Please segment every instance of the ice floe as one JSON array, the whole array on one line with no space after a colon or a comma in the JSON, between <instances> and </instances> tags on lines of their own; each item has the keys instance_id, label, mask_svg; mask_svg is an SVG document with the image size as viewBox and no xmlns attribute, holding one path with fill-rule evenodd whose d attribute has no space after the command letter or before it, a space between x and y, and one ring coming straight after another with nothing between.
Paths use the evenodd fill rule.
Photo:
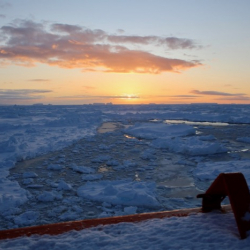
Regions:
<instances>
[{"instance_id":1,"label":"ice floe","mask_svg":"<svg viewBox=\"0 0 250 250\"><path fill-rule=\"evenodd\" d=\"M223 153L227 152L227 148L217 142L211 142L199 139L200 138L194 137L180 138L176 137L178 138L160 138L152 141L151 145L156 148L165 148L170 150L173 152L190 155L196 156L201 155L207 155L214 154Z\"/></svg>"},{"instance_id":2,"label":"ice floe","mask_svg":"<svg viewBox=\"0 0 250 250\"><path fill-rule=\"evenodd\" d=\"M162 123L136 123L135 125L128 128L124 130L124 132L137 138L146 139L156 139L156 138L181 136L194 135L196 130L192 127L188 125L183 124L173 125Z\"/></svg>"},{"instance_id":3,"label":"ice floe","mask_svg":"<svg viewBox=\"0 0 250 250\"><path fill-rule=\"evenodd\" d=\"M193 174L198 178L201 180L213 180L221 173L225 173L240 172L244 175L249 186L250 188L250 162L249 158L244 160L223 161L217 162L208 162L200 163L198 164L196 169L194 169Z\"/></svg>"},{"instance_id":4,"label":"ice floe","mask_svg":"<svg viewBox=\"0 0 250 250\"><path fill-rule=\"evenodd\" d=\"M113 204L122 205L133 206L137 206L156 207L160 205L156 198L154 193L155 191L155 183L149 182L135 182L124 180L116 180L114 181L103 181L88 183L85 185L78 188L77 192L78 196L92 200L106 202Z\"/></svg>"}]
</instances>

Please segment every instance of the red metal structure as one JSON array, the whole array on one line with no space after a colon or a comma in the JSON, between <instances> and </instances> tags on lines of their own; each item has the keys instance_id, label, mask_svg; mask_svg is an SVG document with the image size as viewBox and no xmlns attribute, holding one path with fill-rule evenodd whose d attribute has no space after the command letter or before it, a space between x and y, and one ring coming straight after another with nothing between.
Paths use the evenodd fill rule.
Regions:
<instances>
[{"instance_id":1,"label":"red metal structure","mask_svg":"<svg viewBox=\"0 0 250 250\"><path fill-rule=\"evenodd\" d=\"M203 198L202 204L202 208L203 212L208 212L214 209L221 209L221 201L228 195L240 235L241 238L243 239L247 237L246 233L250 228L250 194L248 186L243 174L241 173L221 173L214 181L206 192L205 194L201 194L196 197ZM246 219L248 214L249 220Z\"/></svg>"}]
</instances>

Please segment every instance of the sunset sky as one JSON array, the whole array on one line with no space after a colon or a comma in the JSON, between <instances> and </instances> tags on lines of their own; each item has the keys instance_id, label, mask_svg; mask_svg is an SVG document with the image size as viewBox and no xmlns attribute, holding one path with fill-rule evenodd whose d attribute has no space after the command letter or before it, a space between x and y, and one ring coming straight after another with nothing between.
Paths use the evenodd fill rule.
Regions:
<instances>
[{"instance_id":1,"label":"sunset sky","mask_svg":"<svg viewBox=\"0 0 250 250\"><path fill-rule=\"evenodd\" d=\"M79 104L98 103L131 104L164 103L168 104L183 103L239 103L250 104L250 0L108 0L0 0L0 104L32 104L36 103L53 104Z\"/></svg>"}]
</instances>

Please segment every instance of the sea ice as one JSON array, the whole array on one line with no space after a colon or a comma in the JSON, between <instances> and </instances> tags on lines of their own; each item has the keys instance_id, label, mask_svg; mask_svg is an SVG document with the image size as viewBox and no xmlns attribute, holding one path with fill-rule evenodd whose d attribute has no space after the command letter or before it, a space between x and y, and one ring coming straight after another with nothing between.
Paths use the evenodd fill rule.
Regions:
<instances>
[{"instance_id":1,"label":"sea ice","mask_svg":"<svg viewBox=\"0 0 250 250\"><path fill-rule=\"evenodd\" d=\"M161 200L166 210L190 206L189 200L182 198L178 199L159 197L155 192L155 187L151 186L146 182L134 182L130 180L114 181L100 181L92 183L94 178L99 178L102 174L96 174L97 166L107 165L114 170L111 177L116 178L117 171L124 170L132 176L136 170L148 170L140 161L148 160L147 165L154 163L152 173L165 176L159 169L157 156L166 154L172 167L169 172L179 174L178 163L190 169L197 167L192 174L202 181L212 181L220 172L242 172L250 184L249 160L240 159L248 156L249 152L233 154L214 155L236 149L249 148L243 143L249 143L249 125L237 125L237 131L233 125L228 125L228 129L222 129L219 131L229 138L218 138L219 133L212 135L201 134L208 129L199 125L195 127L183 124L174 125L162 123L168 119L177 119L193 121L227 122L236 123L250 123L250 105L244 105L123 105L116 105L96 107L89 105L80 106L45 106L41 107L23 106L2 106L0 112L0 218L11 218L3 227L7 228L28 225L39 224L45 221L41 214L29 210L21 214L23 208L27 208L24 203L29 200L37 211L39 206L47 205L46 200L51 200L55 194L55 200L64 204L59 212L53 210L50 215L57 219L63 214L62 219L69 219L81 214L78 210L74 210L73 206L82 199L76 196L69 196L74 191L66 192L56 189L59 185L57 176L64 170L69 172L68 167L73 160L65 157L66 153L62 153L56 160L53 156L42 164L43 167L35 170L30 167L24 172L9 176L9 169L15 166L16 162L42 155L48 152L59 150L69 145L74 145L70 150L72 158L85 153L83 143L80 139L84 138L85 142L93 145L86 150L89 157L89 164L93 163L94 168L78 166L69 174L76 175L73 171L79 172L78 179L65 180L66 185L76 187L84 178L93 180L77 190L80 197L84 197L84 203L89 209L93 209L97 204L85 200L88 199L115 204L121 204L126 208L114 209L113 204L110 212L105 215L123 214L127 211L133 212L137 206L137 211L152 204L157 207ZM158 249L165 249L171 242L176 244L171 248L178 248L175 238L190 237L190 242L205 240L196 248L200 249L205 246L211 249L231 248L242 249L244 241L235 242L234 233L226 239L224 234L210 232L209 237L214 237L210 247L207 243L207 228L211 227L206 215L202 215L205 221L195 224L194 229L190 231L190 226L194 221L178 218L157 228L158 224L149 226L149 241L146 245L152 244L152 227L156 230L157 240L160 232L164 231L163 240L166 236L171 237ZM97 127L107 121L119 121L125 126L131 126L122 132L141 139L129 138L109 143L109 135L100 144L95 137ZM36 238L31 244L27 243L27 249L31 246L35 249L44 239ZM210 161L209 155L220 158L233 159L232 161ZM124 146L126 152L116 152L117 160L110 152ZM137 160L124 158L128 153L141 156ZM35 177L42 169L45 173L44 180ZM98 249L101 235L97 235L94 245ZM11 240L8 246L17 244L16 250L21 248L15 240ZM156 178L149 172L151 168L144 174L148 178ZM80 237L83 242L88 241L84 232ZM200 235L196 233L205 223L206 225ZM167 228L176 225L176 220L179 224L166 233ZM181 230L186 221L188 226L186 231ZM131 239L132 235L128 235L128 246L131 246ZM138 239L138 247L146 248ZM16 180L25 185L25 189L21 188ZM218 128L213 127L209 131L216 132ZM158 122L146 122L156 118ZM58 244L58 240L51 244L57 246L63 239ZM107 177L109 173L105 172L102 178ZM218 241L215 248L212 243ZM64 246L67 250L67 239ZM182 154L180 162L177 158ZM13 224L15 216L17 224ZM121 243L117 249L125 245ZM91 232L90 239L94 238ZM25 249L26 245L20 244ZM68 247L72 248L72 242ZM228 146L228 150L223 145ZM232 158L237 157L237 161ZM50 184L46 186L48 180ZM215 222L221 220L217 218Z\"/></svg>"},{"instance_id":2,"label":"sea ice","mask_svg":"<svg viewBox=\"0 0 250 250\"><path fill-rule=\"evenodd\" d=\"M15 224L16 224L20 226L28 226L34 224L34 223L38 218L39 217L39 213L35 211L27 211L25 212L20 215L15 217L14 220Z\"/></svg>"},{"instance_id":3,"label":"sea ice","mask_svg":"<svg viewBox=\"0 0 250 250\"><path fill-rule=\"evenodd\" d=\"M73 163L70 167L71 169L77 172L86 174L90 174L95 173L95 170L93 168L84 166L78 166L74 164Z\"/></svg>"},{"instance_id":4,"label":"sea ice","mask_svg":"<svg viewBox=\"0 0 250 250\"><path fill-rule=\"evenodd\" d=\"M93 161L91 162L96 163L101 163L106 162L112 159L111 158L109 155L100 155L95 158L91 160Z\"/></svg>"},{"instance_id":5,"label":"sea ice","mask_svg":"<svg viewBox=\"0 0 250 250\"><path fill-rule=\"evenodd\" d=\"M49 202L54 201L56 197L54 193L52 192L44 191L44 192L37 196L37 200L43 202Z\"/></svg>"},{"instance_id":6,"label":"sea ice","mask_svg":"<svg viewBox=\"0 0 250 250\"><path fill-rule=\"evenodd\" d=\"M250 187L250 162L249 158L244 160L225 161L215 162L206 162L200 163L198 164L196 169L193 170L194 177L195 176L201 180L214 180L220 173L224 173L241 172L245 177L249 187Z\"/></svg>"},{"instance_id":7,"label":"sea ice","mask_svg":"<svg viewBox=\"0 0 250 250\"><path fill-rule=\"evenodd\" d=\"M191 126L183 124L173 125L162 123L136 123L135 125L128 128L124 130L124 132L137 138L146 139L154 139L164 137L172 137L181 136L194 135L195 133L195 129Z\"/></svg>"},{"instance_id":8,"label":"sea ice","mask_svg":"<svg viewBox=\"0 0 250 250\"><path fill-rule=\"evenodd\" d=\"M59 217L61 220L62 221L70 221L77 220L78 217L79 219L79 214L73 211L69 210L70 211L67 211L60 215Z\"/></svg>"},{"instance_id":9,"label":"sea ice","mask_svg":"<svg viewBox=\"0 0 250 250\"><path fill-rule=\"evenodd\" d=\"M50 164L47 168L48 170L52 170L59 171L63 169L64 167L64 166L57 164Z\"/></svg>"},{"instance_id":10,"label":"sea ice","mask_svg":"<svg viewBox=\"0 0 250 250\"><path fill-rule=\"evenodd\" d=\"M240 137L236 139L237 141L242 142L250 143L250 137Z\"/></svg>"},{"instance_id":11,"label":"sea ice","mask_svg":"<svg viewBox=\"0 0 250 250\"><path fill-rule=\"evenodd\" d=\"M72 186L64 181L62 180L60 180L57 187L58 190L67 191L68 191L72 190Z\"/></svg>"},{"instance_id":12,"label":"sea ice","mask_svg":"<svg viewBox=\"0 0 250 250\"><path fill-rule=\"evenodd\" d=\"M107 166L118 166L119 164L119 162L117 160L111 159L106 162Z\"/></svg>"},{"instance_id":13,"label":"sea ice","mask_svg":"<svg viewBox=\"0 0 250 250\"><path fill-rule=\"evenodd\" d=\"M90 181L102 179L103 175L101 174L86 174L88 175L84 175L82 176L82 180L86 181Z\"/></svg>"},{"instance_id":14,"label":"sea ice","mask_svg":"<svg viewBox=\"0 0 250 250\"><path fill-rule=\"evenodd\" d=\"M35 173L33 172L32 172L24 172L22 176L24 177L22 178L35 178L39 176Z\"/></svg>"},{"instance_id":15,"label":"sea ice","mask_svg":"<svg viewBox=\"0 0 250 250\"><path fill-rule=\"evenodd\" d=\"M125 207L124 209L124 213L127 215L132 214L136 214L136 212L138 208L134 206L128 206L130 207Z\"/></svg>"},{"instance_id":16,"label":"sea ice","mask_svg":"<svg viewBox=\"0 0 250 250\"><path fill-rule=\"evenodd\" d=\"M185 154L193 156L206 155L214 154L223 153L227 152L227 150L224 146L217 142L211 142L200 140L199 138L195 137L191 137L181 138L177 137L175 138L159 138L155 140L152 141L151 145L156 148L165 148L177 153Z\"/></svg>"},{"instance_id":17,"label":"sea ice","mask_svg":"<svg viewBox=\"0 0 250 250\"><path fill-rule=\"evenodd\" d=\"M106 181L92 182L78 188L77 192L78 196L92 200L111 203L112 204L117 204L129 206L138 206L153 207L157 207L160 205L156 198L154 193L156 188L155 183L151 182L135 182L123 180L117 180L113 181Z\"/></svg>"},{"instance_id":18,"label":"sea ice","mask_svg":"<svg viewBox=\"0 0 250 250\"><path fill-rule=\"evenodd\" d=\"M11 181L1 175L0 182L0 213L4 212L5 211L11 210L17 206L18 206L24 203L28 200L27 195L28 193L29 192L24 189L20 188L19 184L15 181ZM1 171L5 169L0 169L0 171L0 173L4 171Z\"/></svg>"},{"instance_id":19,"label":"sea ice","mask_svg":"<svg viewBox=\"0 0 250 250\"><path fill-rule=\"evenodd\" d=\"M34 181L34 179L32 178L28 178L26 179L25 179L21 182L25 185L28 185L33 183Z\"/></svg>"}]
</instances>

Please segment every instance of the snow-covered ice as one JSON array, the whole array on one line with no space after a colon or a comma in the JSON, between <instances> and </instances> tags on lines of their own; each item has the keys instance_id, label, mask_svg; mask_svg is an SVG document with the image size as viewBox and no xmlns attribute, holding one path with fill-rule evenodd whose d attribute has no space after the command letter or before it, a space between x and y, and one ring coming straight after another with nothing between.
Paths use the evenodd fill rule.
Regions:
<instances>
[{"instance_id":1,"label":"snow-covered ice","mask_svg":"<svg viewBox=\"0 0 250 250\"><path fill-rule=\"evenodd\" d=\"M39 249L37 250L48 249L52 250L59 249L63 250L70 249L82 249L91 250L102 249L106 250L119 249L123 250L128 249L152 249L156 250L169 249L193 249L198 250L203 249L207 250L222 249L237 249L248 250L250 243L250 237L244 240L239 239L235 221L234 220L233 214L218 214L214 212L213 213L192 215L185 217L174 217L163 219L154 219L138 223L121 223L113 225L101 226L96 227L79 231L73 231L57 236L49 236L49 235L25 237L0 241L0 248L5 249L17 249L22 250Z\"/></svg>"},{"instance_id":2,"label":"snow-covered ice","mask_svg":"<svg viewBox=\"0 0 250 250\"><path fill-rule=\"evenodd\" d=\"M194 175L201 180L213 180L221 173L240 172L244 175L249 187L250 187L250 161L249 159L245 159L243 160L223 161L217 162L215 165L214 162L199 163L196 168L193 172Z\"/></svg>"},{"instance_id":3,"label":"snow-covered ice","mask_svg":"<svg viewBox=\"0 0 250 250\"><path fill-rule=\"evenodd\" d=\"M152 146L158 148L164 148L168 149L173 152L178 153L190 155L203 155L216 154L223 153L227 152L227 149L219 143L217 142L208 142L196 137L190 137L188 138L173 138L169 139L163 138L159 138L153 141L152 142Z\"/></svg>"},{"instance_id":4,"label":"snow-covered ice","mask_svg":"<svg viewBox=\"0 0 250 250\"><path fill-rule=\"evenodd\" d=\"M194 135L196 130L192 127L188 125L183 124L179 124L175 125L163 123L136 123L135 125L128 128L123 131L135 137L143 139L153 139L162 138L162 137L166 139L169 137L184 136L190 135Z\"/></svg>"},{"instance_id":5,"label":"snow-covered ice","mask_svg":"<svg viewBox=\"0 0 250 250\"><path fill-rule=\"evenodd\" d=\"M205 191L220 172L243 172L249 185L250 181L250 105L111 105L51 106L0 106L0 229L3 229L73 220L130 214L143 212L167 210L200 206L201 201L196 199L196 195ZM201 226L204 217L212 225L213 218L217 216L212 214L210 219L204 215L193 217L162 220L156 223L165 227L174 220L179 226L174 229L178 233L186 235L185 221L192 220L195 232ZM85 230L89 236L93 233L93 249L106 244L109 250L118 246L111 239L120 226L116 224L113 231L104 235L95 235L96 229ZM152 249L160 249L177 238L171 233L164 241L154 225L150 225L147 230L156 230L161 245L155 245L151 242ZM65 240L59 237L42 236L38 241L44 241L56 248ZM74 234L83 245L86 240L81 232L72 232L67 234L67 238L72 241ZM225 241L214 245L208 243L207 250L216 247L222 249L228 248L235 249ZM201 230L198 235L208 242L214 237L213 242L219 242L219 234L207 237L205 231ZM18 240L1 242L2 246L19 249ZM234 225L230 224L227 232L229 241L235 241ZM24 240L31 249L36 248L36 236ZM138 228L138 239L148 237L139 235L143 230L139 225L149 225L150 221L145 224L125 225ZM136 238L133 247L140 249ZM193 250L201 247L197 240ZM243 240L236 248L245 246ZM190 237L190 243L195 237L193 233ZM128 244L124 238L124 247ZM172 248L179 248L177 243Z\"/></svg>"},{"instance_id":6,"label":"snow-covered ice","mask_svg":"<svg viewBox=\"0 0 250 250\"><path fill-rule=\"evenodd\" d=\"M102 201L117 205L141 206L145 206L156 207L160 206L159 202L157 201L154 193L155 189L155 183L146 182L135 182L124 180L114 181L101 181L92 183L88 183L83 186L79 187L77 191L78 196L92 200Z\"/></svg>"}]
</instances>

